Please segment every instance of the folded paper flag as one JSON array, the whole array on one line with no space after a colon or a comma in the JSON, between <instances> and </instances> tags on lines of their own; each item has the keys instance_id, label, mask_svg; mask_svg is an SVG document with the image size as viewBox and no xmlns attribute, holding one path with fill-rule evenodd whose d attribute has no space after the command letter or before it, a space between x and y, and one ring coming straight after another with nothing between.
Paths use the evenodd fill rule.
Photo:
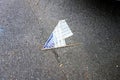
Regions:
<instances>
[{"instance_id":1,"label":"folded paper flag","mask_svg":"<svg viewBox=\"0 0 120 80\"><path fill-rule=\"evenodd\" d=\"M45 49L49 49L47 48L51 49L49 48L55 48L59 47L66 46L66 44L65 39L73 35L73 34L68 25L66 21L64 20L60 20L55 28L51 34L43 47Z\"/></svg>"}]
</instances>

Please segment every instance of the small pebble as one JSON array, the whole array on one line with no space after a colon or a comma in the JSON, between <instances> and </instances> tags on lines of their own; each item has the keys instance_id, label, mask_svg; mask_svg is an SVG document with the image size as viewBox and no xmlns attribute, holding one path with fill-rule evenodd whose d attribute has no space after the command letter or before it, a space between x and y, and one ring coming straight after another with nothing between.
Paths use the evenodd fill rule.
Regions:
<instances>
[{"instance_id":1,"label":"small pebble","mask_svg":"<svg viewBox=\"0 0 120 80\"><path fill-rule=\"evenodd\" d=\"M63 65L64 64L60 64L59 67L62 67Z\"/></svg>"},{"instance_id":2,"label":"small pebble","mask_svg":"<svg viewBox=\"0 0 120 80\"><path fill-rule=\"evenodd\" d=\"M117 68L120 66L116 65Z\"/></svg>"}]
</instances>

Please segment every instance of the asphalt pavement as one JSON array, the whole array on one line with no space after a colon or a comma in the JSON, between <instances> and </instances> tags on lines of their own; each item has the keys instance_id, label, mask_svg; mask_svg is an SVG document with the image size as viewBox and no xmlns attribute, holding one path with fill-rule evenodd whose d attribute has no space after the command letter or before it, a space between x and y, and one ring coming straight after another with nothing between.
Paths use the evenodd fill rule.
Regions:
<instances>
[{"instance_id":1,"label":"asphalt pavement","mask_svg":"<svg viewBox=\"0 0 120 80\"><path fill-rule=\"evenodd\" d=\"M101 0L0 0L0 80L119 80L120 78L120 7L120 3L113 0L105 0L107 1ZM55 49L56 50L41 51L40 48L45 42L57 24L59 20L63 20L64 18L68 24L74 35L66 40L67 44L74 43L80 43L79 46L70 47Z\"/></svg>"}]
</instances>

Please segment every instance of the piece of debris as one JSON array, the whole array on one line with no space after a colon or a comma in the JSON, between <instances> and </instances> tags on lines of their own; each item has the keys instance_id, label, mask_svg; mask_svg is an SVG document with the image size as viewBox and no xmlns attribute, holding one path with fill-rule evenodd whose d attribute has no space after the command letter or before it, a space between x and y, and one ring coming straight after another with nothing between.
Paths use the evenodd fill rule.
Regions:
<instances>
[{"instance_id":1,"label":"piece of debris","mask_svg":"<svg viewBox=\"0 0 120 80\"><path fill-rule=\"evenodd\" d=\"M59 67L62 67L63 65L64 64L60 64Z\"/></svg>"}]
</instances>

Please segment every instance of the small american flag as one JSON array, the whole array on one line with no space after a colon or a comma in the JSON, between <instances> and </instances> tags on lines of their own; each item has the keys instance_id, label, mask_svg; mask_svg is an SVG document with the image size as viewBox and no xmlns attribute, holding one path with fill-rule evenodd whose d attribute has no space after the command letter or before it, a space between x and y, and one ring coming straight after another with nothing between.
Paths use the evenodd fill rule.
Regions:
<instances>
[{"instance_id":1,"label":"small american flag","mask_svg":"<svg viewBox=\"0 0 120 80\"><path fill-rule=\"evenodd\" d=\"M47 41L46 42L43 48L46 48L44 49L49 48L54 48L61 47L66 45L65 39L73 35L73 34L70 29L66 21L64 20L60 20L54 30L51 34Z\"/></svg>"}]
</instances>

